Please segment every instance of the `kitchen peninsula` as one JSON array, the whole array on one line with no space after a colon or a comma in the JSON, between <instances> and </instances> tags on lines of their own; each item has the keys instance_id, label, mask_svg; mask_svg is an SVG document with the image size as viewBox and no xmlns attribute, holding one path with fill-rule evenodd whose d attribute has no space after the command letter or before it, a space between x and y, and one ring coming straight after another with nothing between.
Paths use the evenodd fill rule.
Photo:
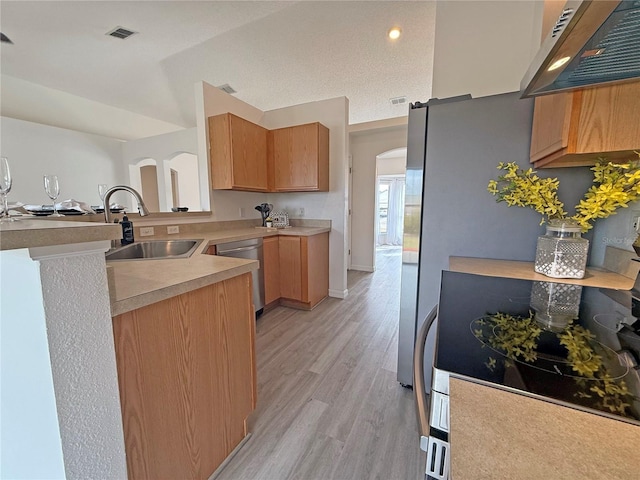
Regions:
<instances>
[{"instance_id":1,"label":"kitchen peninsula","mask_svg":"<svg viewBox=\"0 0 640 480\"><path fill-rule=\"evenodd\" d=\"M284 231L261 229L250 226L208 230L206 226L183 227L184 233L170 236L203 240L191 258L116 262L105 263L104 253L121 233L118 225L22 219L2 226L2 273L5 280L14 274L30 283L13 289L3 280L3 347L12 342L19 350L4 363L16 365L16 375L43 380L49 387L47 396L38 395L38 406L20 405L19 399L34 385L17 385L16 396L3 405L4 419L12 415L14 431L25 437L43 436L42 427L31 420L35 410L47 409L51 416L49 442L42 450L61 452L49 469L85 476L111 470L115 477L156 478L160 471L180 477L207 478L247 435L246 418L256 405L254 334L255 323L251 301L251 271L259 267L256 261L206 255L210 245L227 241L283 234L289 236L328 235L329 226L291 228ZM36 291L41 291L41 314L23 321L25 296L17 293L26 291L32 305ZM27 450L15 460L16 471L24 468ZM36 366L32 360L39 354L41 361ZM19 343L29 336L31 345ZM107 432L95 439L94 431ZM98 404L103 414L94 414ZM37 370L36 375L22 366ZM13 332L4 327L12 324Z\"/></svg>"}]
</instances>

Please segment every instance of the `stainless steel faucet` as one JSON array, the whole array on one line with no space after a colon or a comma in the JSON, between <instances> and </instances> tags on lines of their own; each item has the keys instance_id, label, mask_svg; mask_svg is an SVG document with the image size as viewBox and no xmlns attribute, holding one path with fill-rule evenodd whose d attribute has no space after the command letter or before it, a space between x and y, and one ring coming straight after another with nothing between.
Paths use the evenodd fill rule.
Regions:
<instances>
[{"instance_id":1,"label":"stainless steel faucet","mask_svg":"<svg viewBox=\"0 0 640 480\"><path fill-rule=\"evenodd\" d=\"M138 208L140 216L145 216L150 213L143 201L142 196L134 189L128 186L124 185L117 185L108 189L105 194L104 201L104 214L106 223L111 223L110 209L109 207L110 203L109 203L111 195L115 192L120 190L130 192L136 199L138 204Z\"/></svg>"}]
</instances>

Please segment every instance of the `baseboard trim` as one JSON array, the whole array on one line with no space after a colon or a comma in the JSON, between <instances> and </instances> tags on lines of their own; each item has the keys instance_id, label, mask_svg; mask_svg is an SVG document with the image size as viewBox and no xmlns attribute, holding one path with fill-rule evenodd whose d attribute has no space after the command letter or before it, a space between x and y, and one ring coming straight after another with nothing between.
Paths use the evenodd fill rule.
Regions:
<instances>
[{"instance_id":1,"label":"baseboard trim","mask_svg":"<svg viewBox=\"0 0 640 480\"><path fill-rule=\"evenodd\" d=\"M351 265L350 270L354 270L367 272L372 273L375 271L375 267L370 266L358 265Z\"/></svg>"},{"instance_id":2,"label":"baseboard trim","mask_svg":"<svg viewBox=\"0 0 640 480\"><path fill-rule=\"evenodd\" d=\"M211 475L207 480L215 480L238 452L252 436L252 433L249 432L240 442Z\"/></svg>"},{"instance_id":3,"label":"baseboard trim","mask_svg":"<svg viewBox=\"0 0 640 480\"><path fill-rule=\"evenodd\" d=\"M338 290L330 289L328 293L330 297L335 298L343 299L347 297L348 295L348 289L340 290Z\"/></svg>"}]
</instances>

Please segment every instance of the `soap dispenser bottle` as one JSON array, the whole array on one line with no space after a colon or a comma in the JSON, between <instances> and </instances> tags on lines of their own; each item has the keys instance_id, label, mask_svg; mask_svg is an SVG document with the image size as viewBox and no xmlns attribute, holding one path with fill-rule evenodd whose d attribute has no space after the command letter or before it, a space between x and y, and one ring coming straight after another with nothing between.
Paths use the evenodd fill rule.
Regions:
<instances>
[{"instance_id":1,"label":"soap dispenser bottle","mask_svg":"<svg viewBox=\"0 0 640 480\"><path fill-rule=\"evenodd\" d=\"M134 242L134 236L133 223L127 218L126 211L121 221L122 231L122 237L121 244L124 245L130 244Z\"/></svg>"}]
</instances>

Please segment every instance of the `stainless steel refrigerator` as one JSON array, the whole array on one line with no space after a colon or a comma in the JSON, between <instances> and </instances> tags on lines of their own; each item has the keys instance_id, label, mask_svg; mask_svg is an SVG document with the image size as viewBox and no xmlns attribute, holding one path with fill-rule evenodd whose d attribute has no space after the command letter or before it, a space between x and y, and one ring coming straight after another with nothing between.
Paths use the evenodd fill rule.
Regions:
<instances>
[{"instance_id":1,"label":"stainless steel refrigerator","mask_svg":"<svg viewBox=\"0 0 640 480\"><path fill-rule=\"evenodd\" d=\"M532 210L497 204L487 190L487 183L499 173L496 167L499 162L516 162L523 167L528 166L534 100L521 98L518 92L472 99L468 96L411 105L409 110L402 277L397 378L405 386L413 386L413 357L416 332L438 300L441 271L448 269L449 256L463 256L530 261L534 260L537 236L545 231L540 224L540 215ZM559 177L561 187L558 197L569 206L575 205L590 184L591 172L587 167L544 170L540 175ZM433 327L428 337L425 353L425 386L429 389L435 336Z\"/></svg>"}]
</instances>

